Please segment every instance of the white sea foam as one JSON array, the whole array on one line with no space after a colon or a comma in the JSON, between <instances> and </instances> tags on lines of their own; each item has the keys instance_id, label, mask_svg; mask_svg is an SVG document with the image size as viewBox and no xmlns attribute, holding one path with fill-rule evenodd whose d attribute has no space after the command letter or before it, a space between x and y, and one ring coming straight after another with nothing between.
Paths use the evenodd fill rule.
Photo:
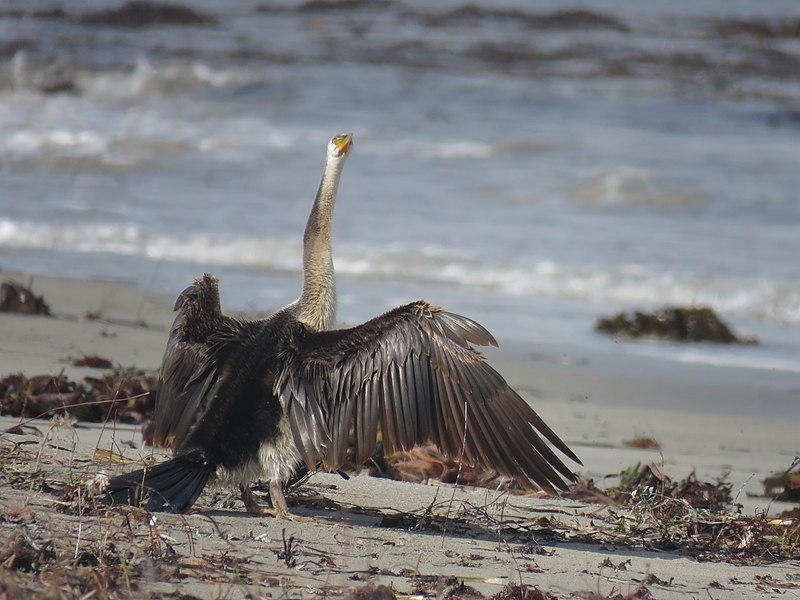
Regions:
<instances>
[{"instance_id":1,"label":"white sea foam","mask_svg":"<svg viewBox=\"0 0 800 600\"><path fill-rule=\"evenodd\" d=\"M648 307L670 304L708 304L724 312L800 324L800 286L779 285L770 282L690 276L668 272L650 273L640 265L624 265L599 271L567 266L546 259L523 266L491 264L432 245L405 249L400 247L368 248L344 243L336 246L336 269L338 273L363 278L395 278L478 287L512 295L573 299L604 305ZM180 235L161 235L132 224L71 225L58 227L0 219L0 246L79 252L102 252L160 260L272 270L299 272L301 250L299 240L268 237L263 239L200 233Z\"/></svg>"},{"instance_id":2,"label":"white sea foam","mask_svg":"<svg viewBox=\"0 0 800 600\"><path fill-rule=\"evenodd\" d=\"M190 94L203 87L214 88L242 84L263 79L263 74L239 68L215 68L201 61L185 61L177 60L154 63L146 59L138 59L132 69L93 70L77 67L72 75L81 93L49 95L39 92L37 85L44 67L30 66L23 53L18 53L13 65L14 88L8 93L0 92L3 110L0 114L0 126L4 133L0 141L0 156L8 161L22 160L49 164L64 159L84 159L80 166L85 169L94 165L129 166L146 165L155 157L202 152L205 156L224 161L240 160L252 153L252 147L281 151L303 141L307 132L285 128L278 130L262 115L239 114L235 111L219 114L194 102L174 102L170 98Z\"/></svg>"},{"instance_id":3,"label":"white sea foam","mask_svg":"<svg viewBox=\"0 0 800 600\"><path fill-rule=\"evenodd\" d=\"M779 355L768 350L760 353L756 347L721 348L717 344L712 347L707 346L683 348L675 348L665 353L669 358L678 362L690 364L702 364L719 367L727 367L796 373L800 373L800 361L787 356L783 353ZM648 348L640 345L637 349L642 354L663 357L666 350L662 347Z\"/></svg>"},{"instance_id":4,"label":"white sea foam","mask_svg":"<svg viewBox=\"0 0 800 600\"><path fill-rule=\"evenodd\" d=\"M496 153L495 149L492 145L472 140L464 140L462 141L456 141L433 143L423 145L423 154L433 157L449 159L460 158L486 158Z\"/></svg>"},{"instance_id":5,"label":"white sea foam","mask_svg":"<svg viewBox=\"0 0 800 600\"><path fill-rule=\"evenodd\" d=\"M67 149L79 154L97 154L103 152L107 149L107 141L94 131L84 130L53 129L46 131L36 132L29 130L13 132L8 137L6 143L9 148L13 148L21 154L31 155L41 151Z\"/></svg>"},{"instance_id":6,"label":"white sea foam","mask_svg":"<svg viewBox=\"0 0 800 600\"><path fill-rule=\"evenodd\" d=\"M568 195L576 200L600 207L609 207L635 205L648 206L661 208L676 207L699 203L709 198L695 190L678 188L674 183L665 180L649 170L625 166L620 166L610 170L585 176L575 185Z\"/></svg>"},{"instance_id":7,"label":"white sea foam","mask_svg":"<svg viewBox=\"0 0 800 600\"><path fill-rule=\"evenodd\" d=\"M97 100L129 100L133 96L150 96L154 94L171 95L203 86L216 87L247 82L253 80L253 75L246 70L234 68L215 68L199 60L181 61L166 61L162 63L154 63L145 58L138 58L132 69L124 71L118 70L82 73L80 81L87 94Z\"/></svg>"}]
</instances>

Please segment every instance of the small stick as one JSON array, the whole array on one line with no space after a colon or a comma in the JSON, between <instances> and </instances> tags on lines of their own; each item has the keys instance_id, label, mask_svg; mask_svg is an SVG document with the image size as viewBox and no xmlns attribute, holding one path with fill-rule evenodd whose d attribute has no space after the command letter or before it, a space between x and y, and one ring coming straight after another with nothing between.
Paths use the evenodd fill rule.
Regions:
<instances>
[{"instance_id":1,"label":"small stick","mask_svg":"<svg viewBox=\"0 0 800 600\"><path fill-rule=\"evenodd\" d=\"M464 433L462 437L462 446L459 454L458 469L456 478L446 516L443 524L442 537L442 548L444 547L447 524L454 499L457 487L459 483L462 470L468 423L468 405L465 401L464 406Z\"/></svg>"}]
</instances>

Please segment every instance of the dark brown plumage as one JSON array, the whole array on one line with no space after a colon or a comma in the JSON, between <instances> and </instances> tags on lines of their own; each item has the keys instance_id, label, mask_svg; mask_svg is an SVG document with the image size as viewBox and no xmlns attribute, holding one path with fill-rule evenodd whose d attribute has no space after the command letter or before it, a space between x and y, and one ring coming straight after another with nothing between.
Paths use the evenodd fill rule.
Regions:
<instances>
[{"instance_id":1,"label":"dark brown plumage","mask_svg":"<svg viewBox=\"0 0 800 600\"><path fill-rule=\"evenodd\" d=\"M190 427L195 422L196 414L216 379L216 365L211 350L213 334L233 325L233 319L222 315L217 282L212 276L205 276L196 281L179 295L174 308L177 312L165 352L156 391L155 427L152 445L177 449L183 442Z\"/></svg>"},{"instance_id":2,"label":"dark brown plumage","mask_svg":"<svg viewBox=\"0 0 800 600\"><path fill-rule=\"evenodd\" d=\"M280 351L279 373L275 383L276 395L291 426L294 441L310 469L320 462L328 470L338 469L345 461L352 424L357 462L362 463L374 454L379 425L387 453L431 442L453 457L463 453L467 462L498 470L529 488L539 486L553 493L575 478L573 474L538 435L537 431L567 456L578 462L575 455L472 346L497 345L490 333L474 321L419 301L395 309L354 328L321 332L297 331Z\"/></svg>"},{"instance_id":3,"label":"dark brown plumage","mask_svg":"<svg viewBox=\"0 0 800 600\"><path fill-rule=\"evenodd\" d=\"M549 445L580 464L579 459L473 347L497 344L491 334L476 322L417 300L350 329L327 330L336 304L329 244L331 212L339 170L331 187L324 178L309 221L321 235L306 234L304 260L305 282L302 297L264 320L242 321L221 314L217 279L207 273L181 294L176 303L177 315L167 344L157 395L155 442L174 448L176 458L146 471L139 471L111 480L111 497L118 502L144 503L150 509L188 510L209 481L240 486L248 510L261 511L250 495L248 484L260 478L270 482L270 494L277 516L289 514L282 487L302 462L309 469L338 470L345 462L349 445L354 443L356 462L363 463L374 454L379 429L387 453L432 442L446 454L505 474L526 488L563 489L576 477ZM329 147L344 149L337 157L345 157L351 146L350 136L336 136Z\"/></svg>"}]
</instances>

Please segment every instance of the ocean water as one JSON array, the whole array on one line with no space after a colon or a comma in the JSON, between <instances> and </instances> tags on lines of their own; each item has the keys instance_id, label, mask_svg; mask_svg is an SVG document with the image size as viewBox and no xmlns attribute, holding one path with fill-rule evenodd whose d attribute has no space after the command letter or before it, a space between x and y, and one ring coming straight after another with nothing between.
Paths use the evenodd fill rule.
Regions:
<instances>
[{"instance_id":1,"label":"ocean water","mask_svg":"<svg viewBox=\"0 0 800 600\"><path fill-rule=\"evenodd\" d=\"M334 222L334 248L342 323L357 323L402 302L423 298L480 320L503 344L579 354L639 355L666 361L789 374L800 372L800 37L786 25L800 20L797 3L714 0L656 3L613 1L565 4L553 2L239 2L200 0L183 3L210 18L206 24L130 27L92 22L92 13L112 5L108 2L7 0L0 8L0 269L117 280L174 295L205 270L220 276L224 303L235 310L266 311L282 306L299 294L302 231L321 173L327 141L334 133L354 132L355 147L343 175ZM760 346L736 347L643 343L620 344L592 330L597 317L622 310L657 308L666 304L709 304L740 333L760 338Z\"/></svg>"}]
</instances>

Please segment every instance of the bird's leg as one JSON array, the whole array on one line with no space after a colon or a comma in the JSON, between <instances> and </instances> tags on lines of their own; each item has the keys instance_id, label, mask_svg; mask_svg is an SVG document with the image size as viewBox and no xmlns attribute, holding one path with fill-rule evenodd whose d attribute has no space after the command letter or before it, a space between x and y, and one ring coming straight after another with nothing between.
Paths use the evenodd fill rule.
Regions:
<instances>
[{"instance_id":1,"label":"bird's leg","mask_svg":"<svg viewBox=\"0 0 800 600\"><path fill-rule=\"evenodd\" d=\"M243 502L248 513L261 514L265 510L256 500L248 484L240 484L241 496ZM269 510L269 508L265 509Z\"/></svg>"},{"instance_id":2,"label":"bird's leg","mask_svg":"<svg viewBox=\"0 0 800 600\"><path fill-rule=\"evenodd\" d=\"M273 481L270 484L270 494L271 506L267 507L261 506L256 500L248 485L240 484L241 497L247 511L252 514L263 516L272 516L276 518L294 518L290 514L283 490L281 482Z\"/></svg>"},{"instance_id":3,"label":"bird's leg","mask_svg":"<svg viewBox=\"0 0 800 600\"><path fill-rule=\"evenodd\" d=\"M284 495L282 483L280 481L272 480L269 485L270 491L270 495L273 505L276 517L283 517L281 518L289 517L289 509Z\"/></svg>"}]
</instances>

